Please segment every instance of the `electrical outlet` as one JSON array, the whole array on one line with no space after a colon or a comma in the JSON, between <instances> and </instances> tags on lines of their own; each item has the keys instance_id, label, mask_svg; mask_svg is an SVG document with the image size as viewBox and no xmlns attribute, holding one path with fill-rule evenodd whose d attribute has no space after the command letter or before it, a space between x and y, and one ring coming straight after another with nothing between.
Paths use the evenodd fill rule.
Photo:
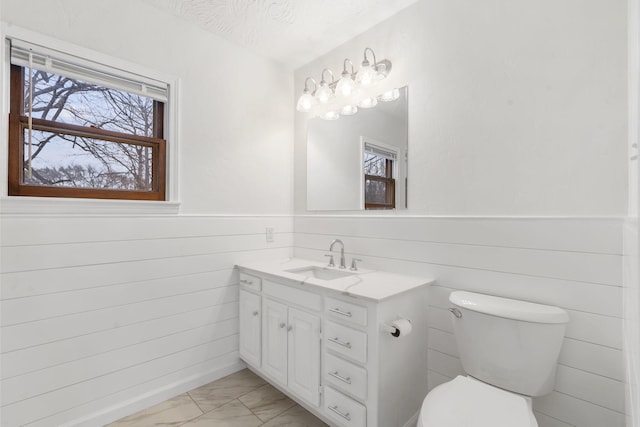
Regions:
<instances>
[{"instance_id":1,"label":"electrical outlet","mask_svg":"<svg viewBox=\"0 0 640 427\"><path fill-rule=\"evenodd\" d=\"M266 242L268 242L270 243L275 241L275 228L273 227L266 227Z\"/></svg>"}]
</instances>

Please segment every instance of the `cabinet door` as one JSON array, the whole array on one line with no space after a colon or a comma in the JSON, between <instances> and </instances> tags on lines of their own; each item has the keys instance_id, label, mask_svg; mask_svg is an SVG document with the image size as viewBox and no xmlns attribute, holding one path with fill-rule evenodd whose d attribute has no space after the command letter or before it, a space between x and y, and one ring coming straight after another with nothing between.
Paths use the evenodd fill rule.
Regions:
<instances>
[{"instance_id":1,"label":"cabinet door","mask_svg":"<svg viewBox=\"0 0 640 427\"><path fill-rule=\"evenodd\" d=\"M262 331L262 367L263 371L282 385L286 386L287 382L287 306L264 297L263 301L262 322L263 326Z\"/></svg>"},{"instance_id":2,"label":"cabinet door","mask_svg":"<svg viewBox=\"0 0 640 427\"><path fill-rule=\"evenodd\" d=\"M261 318L260 313L261 311L260 296L240 289L239 302L239 351L241 358L250 364L256 367L260 367L261 357Z\"/></svg>"},{"instance_id":3,"label":"cabinet door","mask_svg":"<svg viewBox=\"0 0 640 427\"><path fill-rule=\"evenodd\" d=\"M319 406L320 364L320 317L289 307L289 315L288 368L288 385L291 391L315 406Z\"/></svg>"}]
</instances>

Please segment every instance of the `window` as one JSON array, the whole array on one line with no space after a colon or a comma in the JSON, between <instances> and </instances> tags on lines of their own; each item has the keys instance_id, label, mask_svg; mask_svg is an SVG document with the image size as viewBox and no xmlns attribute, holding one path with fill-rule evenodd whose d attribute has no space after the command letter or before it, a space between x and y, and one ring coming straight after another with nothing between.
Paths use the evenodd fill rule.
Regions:
<instances>
[{"instance_id":1,"label":"window","mask_svg":"<svg viewBox=\"0 0 640 427\"><path fill-rule=\"evenodd\" d=\"M48 49L12 39L11 48L9 138L9 196L27 196L150 200L165 200L166 174L166 144L164 137L165 103L167 99L168 85Z\"/></svg>"},{"instance_id":2,"label":"window","mask_svg":"<svg viewBox=\"0 0 640 427\"><path fill-rule=\"evenodd\" d=\"M364 142L364 175L365 209L395 209L395 190L394 167L397 157L397 153L392 149L379 145L375 145L369 142Z\"/></svg>"}]
</instances>

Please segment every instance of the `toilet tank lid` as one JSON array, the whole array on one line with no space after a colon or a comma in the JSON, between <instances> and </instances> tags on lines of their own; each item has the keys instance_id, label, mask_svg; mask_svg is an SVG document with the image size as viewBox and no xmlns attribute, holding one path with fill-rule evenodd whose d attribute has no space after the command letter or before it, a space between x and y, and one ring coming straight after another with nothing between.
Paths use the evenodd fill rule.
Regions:
<instances>
[{"instance_id":1,"label":"toilet tank lid","mask_svg":"<svg viewBox=\"0 0 640 427\"><path fill-rule=\"evenodd\" d=\"M566 311L557 307L500 297L463 291L455 291L450 294L449 299L451 303L461 308L499 317L529 322L540 323L558 323L560 324L569 322L569 317Z\"/></svg>"}]
</instances>

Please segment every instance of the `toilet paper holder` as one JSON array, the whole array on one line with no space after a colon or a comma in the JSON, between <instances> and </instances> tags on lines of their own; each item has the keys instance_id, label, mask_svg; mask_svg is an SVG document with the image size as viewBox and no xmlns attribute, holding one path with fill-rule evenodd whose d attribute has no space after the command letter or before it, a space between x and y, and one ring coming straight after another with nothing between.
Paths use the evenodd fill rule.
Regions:
<instances>
[{"instance_id":1,"label":"toilet paper holder","mask_svg":"<svg viewBox=\"0 0 640 427\"><path fill-rule=\"evenodd\" d=\"M401 332L399 328L394 325L386 323L382 323L381 328L382 330L391 334L391 336L396 337L400 337ZM395 320L405 320L409 322L410 325L412 320L399 317Z\"/></svg>"}]
</instances>

